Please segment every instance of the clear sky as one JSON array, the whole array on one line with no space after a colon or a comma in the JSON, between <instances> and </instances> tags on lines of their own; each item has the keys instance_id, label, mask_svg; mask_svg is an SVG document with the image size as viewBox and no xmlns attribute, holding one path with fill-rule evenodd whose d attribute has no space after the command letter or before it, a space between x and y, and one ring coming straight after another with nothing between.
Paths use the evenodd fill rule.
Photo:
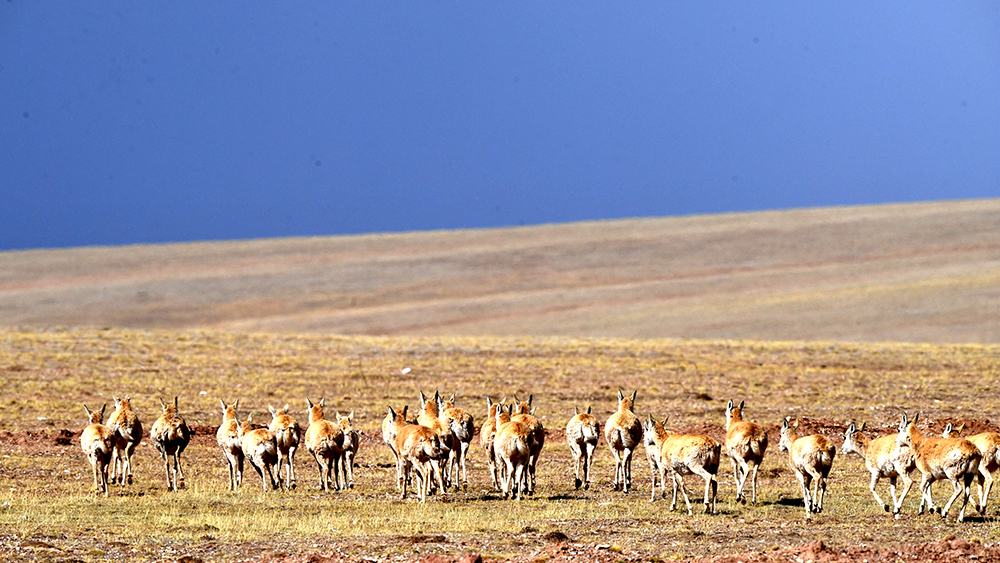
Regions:
<instances>
[{"instance_id":1,"label":"clear sky","mask_svg":"<svg viewBox=\"0 0 1000 563\"><path fill-rule=\"evenodd\" d=\"M2 0L0 4L0 249L461 228L795 207L1000 196L1000 1L728 2L346 2Z\"/></svg>"}]
</instances>

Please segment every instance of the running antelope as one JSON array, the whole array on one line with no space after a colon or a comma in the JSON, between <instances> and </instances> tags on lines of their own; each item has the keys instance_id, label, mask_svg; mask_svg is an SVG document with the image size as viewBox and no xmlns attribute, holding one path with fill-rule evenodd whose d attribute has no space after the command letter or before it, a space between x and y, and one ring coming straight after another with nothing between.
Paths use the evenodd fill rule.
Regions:
<instances>
[{"instance_id":1,"label":"running antelope","mask_svg":"<svg viewBox=\"0 0 1000 563\"><path fill-rule=\"evenodd\" d=\"M408 486L411 481L411 470L415 471L413 482L416 486L420 502L425 502L430 490L431 483L437 476L437 482L443 492L444 488L439 466L434 463L444 454L439 435L432 429L424 425L408 423L403 416L395 420L396 429L395 448L399 454L401 479L401 499L405 499L408 492Z\"/></svg>"},{"instance_id":2,"label":"running antelope","mask_svg":"<svg viewBox=\"0 0 1000 563\"><path fill-rule=\"evenodd\" d=\"M629 397L624 396L621 390L618 390L618 410L610 416L605 425L604 431L606 441L615 461L615 472L613 482L614 491L620 490L627 493L631 484L631 464L634 451L642 441L643 437L642 424L633 412L634 402L637 394L637 390Z\"/></svg>"},{"instance_id":3,"label":"running antelope","mask_svg":"<svg viewBox=\"0 0 1000 563\"><path fill-rule=\"evenodd\" d=\"M488 397L486 398L487 412L487 416L480 430L480 445L483 449L488 463L494 489L501 490L497 461L494 452L493 445L496 428L496 416L500 405L494 402Z\"/></svg>"},{"instance_id":4,"label":"running antelope","mask_svg":"<svg viewBox=\"0 0 1000 563\"><path fill-rule=\"evenodd\" d=\"M132 409L129 396L127 395L122 398L114 397L115 410L110 417L107 425L114 434L114 447L111 465L111 482L123 485L127 484L131 485L133 481L132 464L132 459L136 446L140 443L143 433L143 428L139 419Z\"/></svg>"},{"instance_id":5,"label":"running antelope","mask_svg":"<svg viewBox=\"0 0 1000 563\"><path fill-rule=\"evenodd\" d=\"M263 490L267 492L269 485L272 490L279 488L280 481L275 480L273 468L277 465L279 457L277 441L275 435L267 428L252 429L251 417L249 413L246 419L239 427L238 435L244 456L261 478Z\"/></svg>"},{"instance_id":6,"label":"running antelope","mask_svg":"<svg viewBox=\"0 0 1000 563\"><path fill-rule=\"evenodd\" d=\"M913 480L909 475L916 467L915 457L913 449L906 446L899 446L896 442L896 433L870 440L859 433L865 430L866 422L859 430L852 421L845 433L845 440L841 450L843 455L854 453L858 455L864 460L871 477L869 488L879 506L886 511L890 510L889 505L883 502L876 489L879 479L885 477L889 479L889 489L892 500L892 512L898 520L902 504L913 484ZM902 479L904 487L898 500L896 494L897 479Z\"/></svg>"},{"instance_id":7,"label":"running antelope","mask_svg":"<svg viewBox=\"0 0 1000 563\"><path fill-rule=\"evenodd\" d=\"M459 479L458 471L461 470L461 481L464 488L468 488L467 468L466 464L468 452L472 442L475 431L474 420L471 414L465 410L454 405L456 396L454 392L447 401L442 401L439 405L442 421L449 427L455 439L456 448L452 450L449 456L449 473L454 470L454 476L448 478L457 485Z\"/></svg>"},{"instance_id":8,"label":"running antelope","mask_svg":"<svg viewBox=\"0 0 1000 563\"><path fill-rule=\"evenodd\" d=\"M532 434L531 451L527 466L528 476L528 494L533 496L536 484L536 472L537 464L545 439L545 431L542 424L538 418L534 416L534 409L532 405L533 395L529 395L528 401L519 401L515 395L511 411L511 420L522 423L528 426Z\"/></svg>"},{"instance_id":9,"label":"running antelope","mask_svg":"<svg viewBox=\"0 0 1000 563\"><path fill-rule=\"evenodd\" d=\"M921 487L921 501L918 514L922 514L925 506L932 512L936 511L931 494L931 486L934 481L947 479L952 482L955 491L941 512L942 518L946 518L952 505L959 495L963 495L963 503L956 520L960 522L964 520L964 513L970 494L971 483L978 471L982 455L975 445L963 438L931 438L922 434L916 426L919 414L911 420L907 420L904 413L896 443L914 448L916 455L916 467L922 473Z\"/></svg>"},{"instance_id":10,"label":"running antelope","mask_svg":"<svg viewBox=\"0 0 1000 563\"><path fill-rule=\"evenodd\" d=\"M173 404L166 404L160 399L163 414L154 423L150 432L150 440L158 449L164 462L168 489L176 492L179 487L183 488L185 484L183 473L180 462L180 456L189 443L192 434L185 421L178 413L178 399L176 395ZM169 466L171 457L173 461L173 469Z\"/></svg>"},{"instance_id":11,"label":"running antelope","mask_svg":"<svg viewBox=\"0 0 1000 563\"><path fill-rule=\"evenodd\" d=\"M693 434L678 434L665 429L666 417L661 421L655 421L649 415L645 424L646 436L653 435L653 447L659 447L659 455L655 457L659 472L662 496L666 496L666 483L668 474L673 484L671 510L675 510L677 505L677 492L680 487L689 516L692 511L683 478L686 475L699 475L705 482L703 503L707 514L715 513L717 501L717 475L721 456L721 445L709 436Z\"/></svg>"},{"instance_id":12,"label":"running antelope","mask_svg":"<svg viewBox=\"0 0 1000 563\"><path fill-rule=\"evenodd\" d=\"M244 462L244 456L240 436L240 425L237 414L239 398L229 406L220 399L223 414L223 418L216 434L217 442L221 449L229 469L229 490L233 491L241 485Z\"/></svg>"},{"instance_id":13,"label":"running antelope","mask_svg":"<svg viewBox=\"0 0 1000 563\"><path fill-rule=\"evenodd\" d=\"M397 490L401 490L403 485L402 481L401 462L400 455L396 448L395 442L398 428L406 424L406 417L408 406L404 406L401 412L397 413L391 406L387 406L388 412L382 423L382 432L383 440L390 449L394 456L396 462Z\"/></svg>"},{"instance_id":14,"label":"running antelope","mask_svg":"<svg viewBox=\"0 0 1000 563\"><path fill-rule=\"evenodd\" d=\"M765 454L768 443L768 435L761 426L755 423L744 421L742 415L744 407L743 400L737 407L731 399L727 404L726 417L726 427L725 450L732 462L737 491L737 501L742 503L746 502L745 491L746 478L752 473L751 481L752 489L751 503L756 504L757 472Z\"/></svg>"},{"instance_id":15,"label":"running antelope","mask_svg":"<svg viewBox=\"0 0 1000 563\"><path fill-rule=\"evenodd\" d=\"M341 429L334 423L324 419L323 408L325 404L325 398L321 398L319 402L314 405L307 397L306 401L309 412L310 424L306 432L305 440L307 449L313 456L317 463L319 470L319 489L329 491L332 483L331 476L335 479L336 489L341 490L339 465L342 461L343 453L345 446L345 438Z\"/></svg>"},{"instance_id":16,"label":"running antelope","mask_svg":"<svg viewBox=\"0 0 1000 563\"><path fill-rule=\"evenodd\" d=\"M789 463L800 483L803 492L806 518L810 518L812 513L821 513L826 489L826 480L833 465L836 449L832 442L825 436L815 434L799 438L796 433L798 422L793 425L789 424L789 418L783 419L778 450L789 454ZM810 494L810 485L814 478L816 482L812 494Z\"/></svg>"},{"instance_id":17,"label":"running antelope","mask_svg":"<svg viewBox=\"0 0 1000 563\"><path fill-rule=\"evenodd\" d=\"M592 414L592 407L588 406L586 412L581 413L578 408L574 407L574 417L569 420L566 427L566 438L575 463L576 474L574 483L577 490L582 487L588 491L591 482L590 477L590 471L594 453L597 446L600 434L600 423Z\"/></svg>"},{"instance_id":18,"label":"running antelope","mask_svg":"<svg viewBox=\"0 0 1000 563\"><path fill-rule=\"evenodd\" d=\"M286 491L296 487L296 480L294 468L294 457L301 440L301 429L296 419L289 414L290 406L286 403L281 410L275 410L269 405L268 409L273 418L268 428L275 438L278 454L277 467L275 473L279 483L282 478L282 469L284 469L284 484Z\"/></svg>"},{"instance_id":19,"label":"running antelope","mask_svg":"<svg viewBox=\"0 0 1000 563\"><path fill-rule=\"evenodd\" d=\"M982 455L977 476L978 486L978 502L976 506L977 511L984 515L987 500L992 488L993 480L992 473L1000 468L1000 433L990 432L985 432L965 438L975 445ZM943 437L957 437L964 428L964 424L954 431L954 436L951 430L952 426L949 422Z\"/></svg>"},{"instance_id":20,"label":"running antelope","mask_svg":"<svg viewBox=\"0 0 1000 563\"><path fill-rule=\"evenodd\" d=\"M342 468L344 480L347 488L354 488L353 473L355 464L355 460L360 444L360 436L353 428L352 424L353 422L354 412L352 411L348 416L341 416L339 412L335 412L335 416L337 423L344 435L344 458L342 461Z\"/></svg>"},{"instance_id":21,"label":"running antelope","mask_svg":"<svg viewBox=\"0 0 1000 563\"><path fill-rule=\"evenodd\" d=\"M431 460L435 473L442 476L442 494L450 485L450 469L448 465L452 450L457 447L457 440L451 430L442 419L438 408L440 397L436 390L434 397L426 397L422 391L418 394L421 404L417 419L417 423L432 429L439 438L442 445L441 457Z\"/></svg>"},{"instance_id":22,"label":"running antelope","mask_svg":"<svg viewBox=\"0 0 1000 563\"><path fill-rule=\"evenodd\" d=\"M496 430L493 446L498 464L503 463L503 470L501 474L501 487L505 498L514 498L521 500L528 487L528 467L533 449L534 435L530 426L523 422L513 420L510 414L514 406L506 407L501 405L498 409L495 420Z\"/></svg>"},{"instance_id":23,"label":"running antelope","mask_svg":"<svg viewBox=\"0 0 1000 563\"><path fill-rule=\"evenodd\" d=\"M83 431L80 438L81 448L92 465L95 487L95 491L99 493L103 492L104 496L108 496L108 466L111 462L114 446L114 434L111 429L102 423L106 405L99 411L92 411L84 404L84 408L87 415L89 424Z\"/></svg>"}]
</instances>

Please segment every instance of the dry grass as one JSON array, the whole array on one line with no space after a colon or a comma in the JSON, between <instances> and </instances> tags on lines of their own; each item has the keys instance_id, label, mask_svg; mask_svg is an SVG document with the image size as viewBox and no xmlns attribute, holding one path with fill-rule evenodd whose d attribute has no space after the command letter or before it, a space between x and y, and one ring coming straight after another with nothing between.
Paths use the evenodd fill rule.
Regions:
<instances>
[{"instance_id":1,"label":"dry grass","mask_svg":"<svg viewBox=\"0 0 1000 563\"><path fill-rule=\"evenodd\" d=\"M602 421L614 410L616 389L638 389L637 412L671 416L671 423L720 433L727 398L746 399L748 417L773 429L784 415L803 416L804 430L829 432L839 446L844 421L864 420L886 434L904 409L940 426L947 420L989 419L1000 403L995 394L1000 350L997 346L530 338L382 338L155 331L81 330L0 333L0 507L4 557L29 540L53 546L34 550L97 560L123 556L152 560L188 554L211 559L330 550L384 557L433 552L479 551L498 556L529 551L546 542L545 533L559 531L575 542L613 544L654 557L757 551L819 539L835 546L856 543L894 544L935 539L950 534L992 542L1000 540L993 516L960 525L915 515L916 495L907 500L905 519L896 522L877 509L867 490L867 476L859 459L836 459L826 511L809 524L803 522L800 493L774 440L762 470L760 507L735 506L728 464L723 466L718 517L667 512L668 502L648 503L648 469L643 458L635 462L636 492L628 497L610 491L611 458L602 444L594 465L595 487L589 492L572 491L572 463L560 432L576 406L592 405ZM502 502L491 492L481 451L471 455L469 491L434 498L425 505L396 500L391 456L377 435L385 404L415 406L418 390L457 392L459 403L481 419L486 395L498 398L534 393L539 416L551 432L540 462L538 496L520 503ZM261 494L253 473L238 493L226 492L226 469L209 428L220 421L219 400L240 398L242 410L262 418L268 404L291 403L304 423L304 399L325 396L332 407L356 412L356 426L364 432L356 490L325 495L315 490L316 466L305 451L298 453L299 489L287 493ZM92 407L127 392L147 428L158 414L157 397L180 396L181 413L201 432L185 454L188 490L167 494L160 460L146 441L137 451L137 485L106 500L90 495L91 475L77 443L57 445L62 428L78 432L84 425L82 402Z\"/></svg>"}]
</instances>

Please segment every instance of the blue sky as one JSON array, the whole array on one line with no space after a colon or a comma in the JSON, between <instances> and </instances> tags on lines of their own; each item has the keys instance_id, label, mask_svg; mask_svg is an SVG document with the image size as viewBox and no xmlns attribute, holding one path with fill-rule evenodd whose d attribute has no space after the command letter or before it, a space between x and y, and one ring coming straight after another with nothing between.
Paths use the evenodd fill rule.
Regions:
<instances>
[{"instance_id":1,"label":"blue sky","mask_svg":"<svg viewBox=\"0 0 1000 563\"><path fill-rule=\"evenodd\" d=\"M1000 196L1000 2L396 2L178 2L164 3L5 0L0 12L0 250L29 248L461 228L780 208Z\"/></svg>"}]
</instances>

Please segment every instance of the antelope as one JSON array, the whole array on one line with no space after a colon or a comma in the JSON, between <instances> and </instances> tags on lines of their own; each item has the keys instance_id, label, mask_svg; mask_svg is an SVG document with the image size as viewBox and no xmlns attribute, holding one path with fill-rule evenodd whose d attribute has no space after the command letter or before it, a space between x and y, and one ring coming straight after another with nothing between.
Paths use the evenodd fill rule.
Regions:
<instances>
[{"instance_id":1,"label":"antelope","mask_svg":"<svg viewBox=\"0 0 1000 563\"><path fill-rule=\"evenodd\" d=\"M441 444L441 438L434 430L426 426L418 424L409 424L403 416L395 419L396 430L395 447L399 454L402 489L400 498L405 499L407 495L411 469L416 470L416 482L418 496L421 503L425 502L430 490L431 481L436 477L443 492L444 486L439 468L433 463L442 456L444 451Z\"/></svg>"},{"instance_id":2,"label":"antelope","mask_svg":"<svg viewBox=\"0 0 1000 563\"><path fill-rule=\"evenodd\" d=\"M337 423L344 435L344 458L342 462L342 467L343 475L347 488L354 488L353 473L356 457L360 444L360 436L352 427L354 412L352 411L348 416L341 416L339 412L335 412L335 418Z\"/></svg>"},{"instance_id":3,"label":"antelope","mask_svg":"<svg viewBox=\"0 0 1000 563\"><path fill-rule=\"evenodd\" d=\"M388 412L382 423L382 432L383 440L393 453L396 462L397 490L401 490L403 485L402 482L401 461L399 453L396 448L395 441L398 427L406 424L406 418L408 406L404 406L401 412L397 413L391 406L387 406Z\"/></svg>"},{"instance_id":4,"label":"antelope","mask_svg":"<svg viewBox=\"0 0 1000 563\"><path fill-rule=\"evenodd\" d=\"M588 490L591 482L590 477L590 470L600 434L600 425L596 417L592 416L592 407L588 406L586 412L581 413L578 408L574 406L574 415L567 424L566 429L567 442L575 462L576 471L574 485L578 491L582 486L584 490Z\"/></svg>"},{"instance_id":5,"label":"antelope","mask_svg":"<svg viewBox=\"0 0 1000 563\"><path fill-rule=\"evenodd\" d=\"M117 482L123 487L126 483L131 485L133 481L132 466L132 459L136 446L140 443L143 433L143 428L139 419L132 409L130 402L130 396L126 395L122 398L114 397L115 411L111 414L107 425L114 434L114 446L111 465L111 483Z\"/></svg>"},{"instance_id":6,"label":"antelope","mask_svg":"<svg viewBox=\"0 0 1000 563\"><path fill-rule=\"evenodd\" d=\"M992 488L993 480L992 473L1000 468L1000 433L990 432L985 432L965 438L975 445L980 452L982 456L979 466L979 472L977 476L978 488L978 502L975 507L977 511L984 515L987 500ZM951 429L952 425L949 423L942 437L956 437L964 428L964 424L952 433Z\"/></svg>"},{"instance_id":7,"label":"antelope","mask_svg":"<svg viewBox=\"0 0 1000 563\"><path fill-rule=\"evenodd\" d=\"M464 488L468 489L468 483L466 461L469 448L472 442L475 431L473 416L465 410L454 406L456 395L453 393L448 400L439 403L439 410L443 422L449 427L454 438L457 448L452 450L449 456L449 473L453 470L455 474L452 482L458 483L458 472L461 468L461 481Z\"/></svg>"},{"instance_id":8,"label":"antelope","mask_svg":"<svg viewBox=\"0 0 1000 563\"><path fill-rule=\"evenodd\" d=\"M963 503L956 520L960 522L964 520L964 513L970 494L971 482L978 472L982 454L975 445L963 438L931 438L924 435L915 427L919 414L911 421L906 419L904 413L896 443L914 448L916 455L916 467L921 473L921 502L917 514L922 514L926 505L932 512L936 511L931 494L931 486L934 481L946 479L952 482L955 491L941 512L942 518L946 518L952 505L959 495L963 494Z\"/></svg>"},{"instance_id":9,"label":"antelope","mask_svg":"<svg viewBox=\"0 0 1000 563\"><path fill-rule=\"evenodd\" d=\"M660 482L660 458L662 442L667 437L663 427L665 423L666 419L661 423L653 420L652 415L648 413L647 420L642 422L643 432L643 444L650 467L651 471L651 493L650 502L654 502L656 494L657 486ZM662 489L665 491L665 484Z\"/></svg>"},{"instance_id":10,"label":"antelope","mask_svg":"<svg viewBox=\"0 0 1000 563\"><path fill-rule=\"evenodd\" d=\"M92 466L95 485L95 492L103 492L104 496L108 497L108 467L112 458L115 438L113 431L102 423L106 407L106 403L100 411L92 411L84 404L84 408L88 418L89 425L83 430L80 440L82 450L88 458Z\"/></svg>"},{"instance_id":11,"label":"antelope","mask_svg":"<svg viewBox=\"0 0 1000 563\"><path fill-rule=\"evenodd\" d=\"M789 454L789 463L800 483L803 492L806 518L811 518L811 513L821 513L826 489L826 480L833 465L836 449L832 442L825 436L815 434L799 438L796 433L798 422L793 425L789 425L789 418L783 419L778 450ZM813 479L817 480L810 495L810 486Z\"/></svg>"},{"instance_id":12,"label":"antelope","mask_svg":"<svg viewBox=\"0 0 1000 563\"><path fill-rule=\"evenodd\" d=\"M493 443L496 429L496 414L500 406L488 397L486 398L487 412L487 416L480 430L480 445L483 449L488 463L492 480L493 486L496 490L501 490L498 472L498 466L493 447Z\"/></svg>"},{"instance_id":13,"label":"antelope","mask_svg":"<svg viewBox=\"0 0 1000 563\"><path fill-rule=\"evenodd\" d=\"M246 420L238 426L239 430L238 434L244 456L261 477L263 490L267 492L269 484L272 490L279 488L280 480L275 480L272 469L277 465L279 458L277 441L275 435L267 428L252 429L250 413Z\"/></svg>"},{"instance_id":14,"label":"antelope","mask_svg":"<svg viewBox=\"0 0 1000 563\"><path fill-rule=\"evenodd\" d=\"M165 468L168 490L176 492L179 486L184 488L184 478L180 463L180 456L189 443L192 434L185 421L178 413L178 400L176 396L173 405L163 403L162 398L160 402L163 413L154 423L150 432L150 439L158 449L165 464ZM170 466L170 458L173 458L173 470Z\"/></svg>"},{"instance_id":15,"label":"antelope","mask_svg":"<svg viewBox=\"0 0 1000 563\"><path fill-rule=\"evenodd\" d=\"M528 475L528 494L533 496L536 484L536 472L537 462L541 451L544 445L545 433L542 423L533 414L534 410L531 405L534 396L530 394L527 401L519 401L515 395L514 400L514 404L511 409L511 420L526 424L529 428L532 434L531 451L527 467Z\"/></svg>"},{"instance_id":16,"label":"antelope","mask_svg":"<svg viewBox=\"0 0 1000 563\"><path fill-rule=\"evenodd\" d=\"M857 454L864 460L871 477L869 488L879 506L886 511L890 510L889 505L883 502L876 489L879 479L885 477L889 479L889 489L892 500L892 512L898 520L902 504L913 484L913 480L909 475L916 467L914 450L908 447L901 447L896 442L896 434L887 435L870 441L859 433L865 430L866 422L859 430L852 421L845 433L845 440L841 450L842 455ZM896 492L896 483L901 478L904 486L902 492L897 501Z\"/></svg>"},{"instance_id":17,"label":"antelope","mask_svg":"<svg viewBox=\"0 0 1000 563\"><path fill-rule=\"evenodd\" d=\"M731 399L727 404L725 449L732 463L737 492L737 501L741 503L746 502L745 493L746 480L752 471L751 483L752 487L751 503L756 505L757 473L764 456L768 443L767 434L761 426L755 423L743 421L742 414L744 407L743 400L737 407Z\"/></svg>"},{"instance_id":18,"label":"antelope","mask_svg":"<svg viewBox=\"0 0 1000 563\"><path fill-rule=\"evenodd\" d=\"M632 410L637 393L635 390L630 397L625 397L620 389L618 392L618 409L607 421L604 428L605 438L611 452L615 459L615 473L613 481L614 490L622 490L627 493L631 484L631 466L632 456L635 449L643 439L643 432L641 423Z\"/></svg>"},{"instance_id":19,"label":"antelope","mask_svg":"<svg viewBox=\"0 0 1000 563\"><path fill-rule=\"evenodd\" d=\"M534 447L534 435L530 426L523 422L512 420L511 414L513 407L505 407L501 405L498 409L495 420L496 432L494 438L493 447L498 464L502 462L504 469L501 475L501 488L505 498L515 498L521 500L525 491L528 487L528 467Z\"/></svg>"},{"instance_id":20,"label":"antelope","mask_svg":"<svg viewBox=\"0 0 1000 563\"><path fill-rule=\"evenodd\" d=\"M706 515L716 512L717 494L717 482L715 476L718 472L721 455L721 445L713 439L705 435L679 434L664 429L668 418L655 422L650 414L644 425L644 441L651 446L659 449L659 454L653 457L658 468L661 487L661 496L666 496L666 481L669 473L673 486L672 502L670 509L675 511L677 504L677 492L680 487L689 515L693 514L684 482L683 475L698 475L705 480L704 502ZM655 484L651 501L655 501Z\"/></svg>"},{"instance_id":21,"label":"antelope","mask_svg":"<svg viewBox=\"0 0 1000 563\"><path fill-rule=\"evenodd\" d=\"M296 488L296 480L294 468L294 457L301 440L301 429L296 419L289 414L290 406L286 403L281 410L276 410L269 405L268 409L273 418L268 428L275 437L278 455L276 473L277 480L281 482L283 465L285 472L285 490Z\"/></svg>"},{"instance_id":22,"label":"antelope","mask_svg":"<svg viewBox=\"0 0 1000 563\"><path fill-rule=\"evenodd\" d=\"M441 457L431 460L436 475L441 475L442 493L450 486L450 469L448 465L452 450L456 448L457 440L450 429L441 418L438 406L441 398L436 390L434 397L427 398L421 390L419 396L421 407L417 419L417 423L432 429L440 439L442 446Z\"/></svg>"},{"instance_id":23,"label":"antelope","mask_svg":"<svg viewBox=\"0 0 1000 563\"><path fill-rule=\"evenodd\" d=\"M335 424L324 419L323 408L325 404L325 398L321 398L317 404L312 403L307 397L306 401L309 412L310 424L306 432L305 438L307 450L312 454L318 465L319 471L319 488L324 491L329 491L331 483L331 472L336 482L336 489L342 489L338 464L342 462L343 453L345 446L345 439L343 431Z\"/></svg>"},{"instance_id":24,"label":"antelope","mask_svg":"<svg viewBox=\"0 0 1000 563\"><path fill-rule=\"evenodd\" d=\"M239 436L241 427L237 417L239 398L229 406L220 399L223 415L223 419L216 433L217 442L222 450L229 469L229 491L235 491L236 487L241 485L244 462L244 456L241 441Z\"/></svg>"}]
</instances>

